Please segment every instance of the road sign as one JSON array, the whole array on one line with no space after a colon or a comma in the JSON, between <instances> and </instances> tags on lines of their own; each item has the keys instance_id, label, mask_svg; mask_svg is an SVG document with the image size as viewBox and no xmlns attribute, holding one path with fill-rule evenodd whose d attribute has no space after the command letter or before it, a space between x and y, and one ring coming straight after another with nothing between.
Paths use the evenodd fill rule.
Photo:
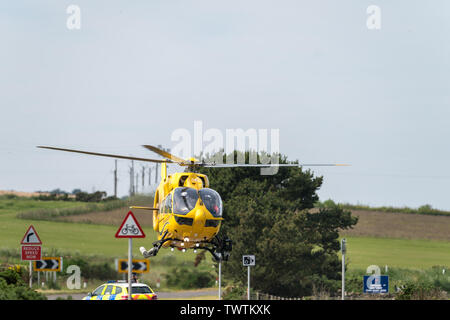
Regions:
<instances>
[{"instance_id":1,"label":"road sign","mask_svg":"<svg viewBox=\"0 0 450 320\"><path fill-rule=\"evenodd\" d=\"M135 217L131 211L129 211L127 215L123 221L115 236L117 238L141 238L145 237L145 235L141 227L137 221Z\"/></svg>"},{"instance_id":2,"label":"road sign","mask_svg":"<svg viewBox=\"0 0 450 320\"><path fill-rule=\"evenodd\" d=\"M148 273L149 271L150 263L148 259L133 259L132 262L133 265L132 270L133 273ZM128 259L118 259L117 264L117 271L120 273L127 273L128 271Z\"/></svg>"},{"instance_id":3,"label":"road sign","mask_svg":"<svg viewBox=\"0 0 450 320\"><path fill-rule=\"evenodd\" d=\"M389 291L389 277L386 275L372 275L370 276L364 276L363 281L363 292L366 293L388 293Z\"/></svg>"},{"instance_id":4,"label":"road sign","mask_svg":"<svg viewBox=\"0 0 450 320\"><path fill-rule=\"evenodd\" d=\"M24 246L26 245L22 246L22 260L30 261L39 260L41 259L41 246L38 245L34 246Z\"/></svg>"},{"instance_id":5,"label":"road sign","mask_svg":"<svg viewBox=\"0 0 450 320\"><path fill-rule=\"evenodd\" d=\"M115 235L116 238L128 238L128 265L132 265L132 238L144 238L145 234L131 211L129 211ZM131 284L132 268L128 268L128 291L131 292L132 286ZM131 300L131 294L128 295L128 300Z\"/></svg>"},{"instance_id":6,"label":"road sign","mask_svg":"<svg viewBox=\"0 0 450 320\"><path fill-rule=\"evenodd\" d=\"M34 261L33 266L33 270L36 271L62 271L62 258L60 257L42 257L40 260Z\"/></svg>"},{"instance_id":7,"label":"road sign","mask_svg":"<svg viewBox=\"0 0 450 320\"><path fill-rule=\"evenodd\" d=\"M248 282L247 295L247 299L250 300L250 267L255 266L255 255L243 255L243 265L244 267L248 267Z\"/></svg>"},{"instance_id":8,"label":"road sign","mask_svg":"<svg viewBox=\"0 0 450 320\"><path fill-rule=\"evenodd\" d=\"M34 227L31 225L28 229L23 238L21 242L22 245L41 245L42 243Z\"/></svg>"},{"instance_id":9,"label":"road sign","mask_svg":"<svg viewBox=\"0 0 450 320\"><path fill-rule=\"evenodd\" d=\"M243 255L243 266L255 266L255 256L253 255Z\"/></svg>"}]
</instances>

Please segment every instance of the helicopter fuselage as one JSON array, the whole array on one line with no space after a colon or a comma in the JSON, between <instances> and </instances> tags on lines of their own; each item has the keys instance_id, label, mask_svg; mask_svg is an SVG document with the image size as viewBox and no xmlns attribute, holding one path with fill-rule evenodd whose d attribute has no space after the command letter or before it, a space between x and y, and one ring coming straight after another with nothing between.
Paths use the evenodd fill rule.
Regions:
<instances>
[{"instance_id":1,"label":"helicopter fuselage","mask_svg":"<svg viewBox=\"0 0 450 320\"><path fill-rule=\"evenodd\" d=\"M173 240L163 242L163 247L192 248L201 247L203 243L208 243L219 232L222 219L222 202L219 194L215 191L209 188L209 182L207 176L202 174L191 172L180 172L166 176L165 170L166 170L164 163L161 168L162 172L162 180L156 191L154 199L154 208L159 208L153 212L153 228L158 234L158 240L171 239Z\"/></svg>"}]
</instances>

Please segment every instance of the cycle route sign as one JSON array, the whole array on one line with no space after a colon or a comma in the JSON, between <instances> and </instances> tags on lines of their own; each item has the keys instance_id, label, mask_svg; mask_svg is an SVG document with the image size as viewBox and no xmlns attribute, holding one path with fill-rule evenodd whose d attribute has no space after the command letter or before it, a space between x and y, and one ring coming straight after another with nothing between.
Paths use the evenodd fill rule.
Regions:
<instances>
[{"instance_id":1,"label":"cycle route sign","mask_svg":"<svg viewBox=\"0 0 450 320\"><path fill-rule=\"evenodd\" d=\"M134 215L131 211L129 211L118 230L115 235L116 238L144 238L145 234L142 229Z\"/></svg>"}]
</instances>

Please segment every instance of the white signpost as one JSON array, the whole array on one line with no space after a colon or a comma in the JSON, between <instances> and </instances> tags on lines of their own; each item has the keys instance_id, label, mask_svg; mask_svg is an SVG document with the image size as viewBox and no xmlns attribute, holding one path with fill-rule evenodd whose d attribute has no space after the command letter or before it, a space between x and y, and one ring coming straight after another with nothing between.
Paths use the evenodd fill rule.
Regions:
<instances>
[{"instance_id":1,"label":"white signpost","mask_svg":"<svg viewBox=\"0 0 450 320\"><path fill-rule=\"evenodd\" d=\"M145 235L142 229L137 220L130 210L115 235L116 238L129 238L128 255L128 266L132 266L132 238L144 238ZM131 300L132 296L132 286L131 284L132 268L128 268L128 300Z\"/></svg>"},{"instance_id":2,"label":"white signpost","mask_svg":"<svg viewBox=\"0 0 450 320\"><path fill-rule=\"evenodd\" d=\"M249 301L250 299L250 268L251 266L255 266L255 256L253 255L243 255L243 266L247 266L248 268L248 284L247 297Z\"/></svg>"}]
</instances>

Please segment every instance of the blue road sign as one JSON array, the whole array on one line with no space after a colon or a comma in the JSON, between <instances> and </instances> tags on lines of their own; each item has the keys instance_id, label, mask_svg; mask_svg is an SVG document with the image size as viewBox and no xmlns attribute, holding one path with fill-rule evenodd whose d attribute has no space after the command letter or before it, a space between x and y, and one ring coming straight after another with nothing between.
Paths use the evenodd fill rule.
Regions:
<instances>
[{"instance_id":1,"label":"blue road sign","mask_svg":"<svg viewBox=\"0 0 450 320\"><path fill-rule=\"evenodd\" d=\"M389 277L385 275L372 275L370 276L364 276L363 281L363 292L366 293L388 293L389 291Z\"/></svg>"}]
</instances>

